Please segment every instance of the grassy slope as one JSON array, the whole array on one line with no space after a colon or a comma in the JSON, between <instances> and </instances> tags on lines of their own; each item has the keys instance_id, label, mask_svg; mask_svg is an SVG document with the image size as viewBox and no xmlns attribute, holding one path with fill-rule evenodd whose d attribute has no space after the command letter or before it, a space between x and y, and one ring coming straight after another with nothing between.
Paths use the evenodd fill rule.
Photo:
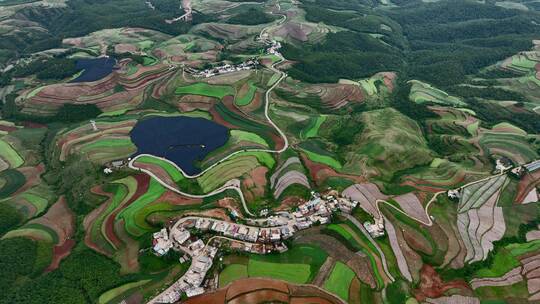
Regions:
<instances>
[{"instance_id":1,"label":"grassy slope","mask_svg":"<svg viewBox=\"0 0 540 304\"><path fill-rule=\"evenodd\" d=\"M234 95L234 89L229 86L211 85L204 83L196 83L191 85L180 87L175 90L175 94L179 95L182 94L189 94L206 96L213 97L221 99L225 96L230 95Z\"/></svg>"},{"instance_id":2,"label":"grassy slope","mask_svg":"<svg viewBox=\"0 0 540 304\"><path fill-rule=\"evenodd\" d=\"M352 280L355 276L355 273L347 266L341 262L337 262L332 270L331 274L324 283L323 288L337 295L343 299L343 300L348 301L349 295L349 287Z\"/></svg>"}]
</instances>

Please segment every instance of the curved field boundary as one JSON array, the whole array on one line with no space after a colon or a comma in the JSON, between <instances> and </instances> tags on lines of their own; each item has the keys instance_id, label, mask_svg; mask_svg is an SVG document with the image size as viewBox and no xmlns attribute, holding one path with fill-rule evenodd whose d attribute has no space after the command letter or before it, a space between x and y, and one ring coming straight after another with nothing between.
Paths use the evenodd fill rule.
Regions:
<instances>
[{"instance_id":1,"label":"curved field boundary","mask_svg":"<svg viewBox=\"0 0 540 304\"><path fill-rule=\"evenodd\" d=\"M145 222L145 217L141 217L139 213L144 207L156 200L164 194L166 190L155 180L151 180L147 192L138 198L126 208L121 211L116 217L117 220L124 219L125 223L126 231L131 235L138 237L142 236L146 231L153 229Z\"/></svg>"},{"instance_id":2,"label":"curved field boundary","mask_svg":"<svg viewBox=\"0 0 540 304\"><path fill-rule=\"evenodd\" d=\"M262 146L267 147L269 146L267 141L259 135L252 132L245 131L239 130L232 130L230 131L231 135L231 138L235 139L240 142L243 141L251 142L262 145Z\"/></svg>"},{"instance_id":3,"label":"curved field boundary","mask_svg":"<svg viewBox=\"0 0 540 304\"><path fill-rule=\"evenodd\" d=\"M16 168L20 166L24 163L24 161L20 155L17 152L10 144L5 141L0 139L0 157L10 164L11 169L12 168Z\"/></svg>"},{"instance_id":4,"label":"curved field boundary","mask_svg":"<svg viewBox=\"0 0 540 304\"><path fill-rule=\"evenodd\" d=\"M301 149L311 161L318 163L324 164L329 166L335 170L338 170L342 168L342 166L340 162L330 156L318 154L318 153L302 148Z\"/></svg>"},{"instance_id":5,"label":"curved field boundary","mask_svg":"<svg viewBox=\"0 0 540 304\"><path fill-rule=\"evenodd\" d=\"M322 124L326 121L327 117L326 115L322 115L314 118L310 119L309 125L306 128L301 131L300 136L301 139L307 139L313 137L317 137L320 128Z\"/></svg>"},{"instance_id":6,"label":"curved field boundary","mask_svg":"<svg viewBox=\"0 0 540 304\"><path fill-rule=\"evenodd\" d=\"M181 94L185 94L198 95L212 97L222 99L226 96L231 95L235 95L235 89L229 86L217 85L212 85L202 82L191 84L191 85L179 87L175 90L175 94L179 95Z\"/></svg>"},{"instance_id":7,"label":"curved field boundary","mask_svg":"<svg viewBox=\"0 0 540 304\"><path fill-rule=\"evenodd\" d=\"M282 76L266 91L265 98L265 106L264 113L267 120L278 132L280 136L284 139L284 144L282 148L277 150L265 149L247 149L234 152L225 157L220 161L213 164L204 170L197 174L193 175L186 174L183 170L174 163L166 159L147 154L140 154L130 160L129 165L130 168L141 171L149 175L160 183L164 187L176 193L192 198L206 198L223 192L229 189L238 192L244 209L246 213L251 216L255 216L248 208L243 194L240 188L240 180L231 180L221 187L211 192L204 195L196 195L190 194L180 191L177 187L173 187L160 179L154 174L151 171L139 168L134 164L137 159L144 156L157 158L163 161L167 162L181 172L183 176L190 179L199 177L208 171L217 166L222 162L230 159L239 154L249 152L262 152L279 154L287 150L289 146L288 138L282 130L273 122L269 116L269 108L270 94L288 75L284 72L280 71L275 68L276 65L284 61L284 57L280 57L280 60L275 63L269 68Z\"/></svg>"},{"instance_id":8,"label":"curved field boundary","mask_svg":"<svg viewBox=\"0 0 540 304\"><path fill-rule=\"evenodd\" d=\"M235 98L235 104L238 106L245 106L249 105L252 101L255 95L257 88L255 84L249 80L248 85L249 86L248 90L245 95L239 98Z\"/></svg>"},{"instance_id":9,"label":"curved field boundary","mask_svg":"<svg viewBox=\"0 0 540 304\"><path fill-rule=\"evenodd\" d=\"M358 251L356 252L363 252L367 257L371 266L378 287L381 288L384 286L384 280L380 273L380 265L378 262L379 257L377 257L372 247L369 246L369 239L367 243L349 226L345 224L334 224L328 226L328 229L338 234L342 237Z\"/></svg>"},{"instance_id":10,"label":"curved field boundary","mask_svg":"<svg viewBox=\"0 0 540 304\"><path fill-rule=\"evenodd\" d=\"M2 188L0 188L0 200L8 197L25 185L26 181L26 177L22 173L17 170L13 169L9 169L4 171L0 172L0 179L3 179L5 182Z\"/></svg>"},{"instance_id":11,"label":"curved field boundary","mask_svg":"<svg viewBox=\"0 0 540 304\"><path fill-rule=\"evenodd\" d=\"M347 214L343 214L345 218L346 218L354 224L375 247L378 253L381 258L382 265L385 272L388 277L392 282L396 280L394 278L390 273L390 272L388 268L386 256L380 247L371 236L365 229L363 225L354 217L351 215Z\"/></svg>"},{"instance_id":12,"label":"curved field boundary","mask_svg":"<svg viewBox=\"0 0 540 304\"><path fill-rule=\"evenodd\" d=\"M98 299L98 303L101 304L109 303L111 301L116 297L122 294L127 291L144 285L153 280L151 279L148 279L144 280L128 283L119 287L110 290L105 292Z\"/></svg>"},{"instance_id":13,"label":"curved field boundary","mask_svg":"<svg viewBox=\"0 0 540 304\"><path fill-rule=\"evenodd\" d=\"M352 281L355 277L355 273L347 266L341 262L337 261L335 264L330 275L324 283L323 288L335 294L336 294L344 300L347 301L349 300L349 291L350 285Z\"/></svg>"}]
</instances>

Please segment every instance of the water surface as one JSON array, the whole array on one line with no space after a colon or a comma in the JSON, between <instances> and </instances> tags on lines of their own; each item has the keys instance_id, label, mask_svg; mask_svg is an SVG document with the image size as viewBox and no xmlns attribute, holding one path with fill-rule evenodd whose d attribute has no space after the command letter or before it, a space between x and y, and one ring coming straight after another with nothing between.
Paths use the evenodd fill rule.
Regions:
<instances>
[{"instance_id":1,"label":"water surface","mask_svg":"<svg viewBox=\"0 0 540 304\"><path fill-rule=\"evenodd\" d=\"M109 75L113 70L116 64L116 60L114 58L104 57L99 58L81 59L76 61L76 68L84 71L77 78L71 81L71 82L75 83L80 82L90 82L99 80Z\"/></svg>"},{"instance_id":2,"label":"water surface","mask_svg":"<svg viewBox=\"0 0 540 304\"><path fill-rule=\"evenodd\" d=\"M191 175L199 173L201 170L196 166L196 162L204 159L209 153L222 146L227 142L229 135L228 129L222 125L206 119L180 116L178 117L155 117L139 121L135 126L131 132L131 139L138 149L137 154L149 154L165 158L175 163L187 173Z\"/></svg>"}]
</instances>

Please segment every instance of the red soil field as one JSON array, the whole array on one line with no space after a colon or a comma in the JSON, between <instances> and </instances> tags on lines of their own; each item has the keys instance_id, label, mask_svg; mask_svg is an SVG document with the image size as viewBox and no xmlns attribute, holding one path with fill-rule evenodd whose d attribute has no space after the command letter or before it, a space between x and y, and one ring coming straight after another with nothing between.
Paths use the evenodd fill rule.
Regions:
<instances>
[{"instance_id":1,"label":"red soil field","mask_svg":"<svg viewBox=\"0 0 540 304\"><path fill-rule=\"evenodd\" d=\"M53 247L53 256L51 264L45 269L45 272L49 272L54 270L58 268L60 263L62 259L66 258L71 252L72 249L76 243L75 240L69 239L61 245Z\"/></svg>"},{"instance_id":2,"label":"red soil field","mask_svg":"<svg viewBox=\"0 0 540 304\"><path fill-rule=\"evenodd\" d=\"M321 185L324 181L330 177L341 177L349 179L357 183L364 183L368 181L364 177L346 174L342 174L337 172L331 168L323 164L317 163L312 161L303 153L300 154L311 176L312 180L314 180L317 185Z\"/></svg>"},{"instance_id":3,"label":"red soil field","mask_svg":"<svg viewBox=\"0 0 540 304\"><path fill-rule=\"evenodd\" d=\"M308 285L296 285L282 281L269 279L250 278L235 281L225 287L218 290L188 299L183 303L190 304L204 304L211 303L215 304L224 303L238 304L263 303L272 303L276 301L280 303L303 304L337 304L343 302L337 298L314 286Z\"/></svg>"},{"instance_id":4,"label":"red soil field","mask_svg":"<svg viewBox=\"0 0 540 304\"><path fill-rule=\"evenodd\" d=\"M421 270L420 275L421 278L419 287L413 291L413 293L416 299L421 302L428 298L437 298L442 296L447 290L452 289L460 289L466 293L464 294L472 294L471 290L465 281L460 280L456 280L449 282L443 282L438 274L433 267L428 265L424 264Z\"/></svg>"},{"instance_id":5,"label":"red soil field","mask_svg":"<svg viewBox=\"0 0 540 304\"><path fill-rule=\"evenodd\" d=\"M111 202L112 194L104 191L98 186L91 189L91 192L95 194L107 197L107 201L103 203L97 208L93 210L85 217L83 222L84 230L86 231L84 241L87 246L95 251L110 257L112 256L112 253L104 250L94 243L91 236L90 230L94 223L97 218L106 210L108 206Z\"/></svg>"},{"instance_id":6,"label":"red soil field","mask_svg":"<svg viewBox=\"0 0 540 304\"><path fill-rule=\"evenodd\" d=\"M11 196L15 196L20 194L26 191L35 186L39 185L41 182L40 176L45 170L44 164L40 164L34 167L27 167L19 168L18 170L24 175L26 179L26 183Z\"/></svg>"},{"instance_id":7,"label":"red soil field","mask_svg":"<svg viewBox=\"0 0 540 304\"><path fill-rule=\"evenodd\" d=\"M191 205L200 204L202 203L202 199L184 197L174 192L170 191L166 191L162 196L157 199L154 203L166 202L173 205Z\"/></svg>"},{"instance_id":8,"label":"red soil field","mask_svg":"<svg viewBox=\"0 0 540 304\"><path fill-rule=\"evenodd\" d=\"M261 166L257 167L250 172L248 177L242 181L242 188L247 201L251 201L259 197L264 196L265 188L266 183L267 185L266 174L269 170L265 167Z\"/></svg>"},{"instance_id":9,"label":"red soil field","mask_svg":"<svg viewBox=\"0 0 540 304\"><path fill-rule=\"evenodd\" d=\"M105 228L105 233L108 239L117 247L121 246L122 242L115 233L114 228L116 215L123 209L127 207L131 204L137 199L148 191L148 187L150 179L149 175L143 174L139 174L133 177L137 180L137 189L133 196L123 205L117 208L108 216L104 222Z\"/></svg>"},{"instance_id":10,"label":"red soil field","mask_svg":"<svg viewBox=\"0 0 540 304\"><path fill-rule=\"evenodd\" d=\"M233 210L238 214L240 218L243 218L242 211L239 209L241 208L239 203L234 199L232 198L227 197L217 201L217 206L227 209L232 212Z\"/></svg>"},{"instance_id":11,"label":"red soil field","mask_svg":"<svg viewBox=\"0 0 540 304\"><path fill-rule=\"evenodd\" d=\"M15 131L19 128L15 127L2 125L0 125L0 131L6 132L10 132Z\"/></svg>"},{"instance_id":12,"label":"red soil field","mask_svg":"<svg viewBox=\"0 0 540 304\"><path fill-rule=\"evenodd\" d=\"M288 292L284 293L272 290L265 289L263 290L257 290L249 293L243 294L233 299L228 301L228 303L233 304L258 303L285 303L289 301L289 297Z\"/></svg>"},{"instance_id":13,"label":"red soil field","mask_svg":"<svg viewBox=\"0 0 540 304\"><path fill-rule=\"evenodd\" d=\"M518 184L517 188L517 192L515 198L515 203L521 203L526 197L529 192L535 187L539 185L540 185L540 170L538 170L530 174L526 174L521 180Z\"/></svg>"}]
</instances>

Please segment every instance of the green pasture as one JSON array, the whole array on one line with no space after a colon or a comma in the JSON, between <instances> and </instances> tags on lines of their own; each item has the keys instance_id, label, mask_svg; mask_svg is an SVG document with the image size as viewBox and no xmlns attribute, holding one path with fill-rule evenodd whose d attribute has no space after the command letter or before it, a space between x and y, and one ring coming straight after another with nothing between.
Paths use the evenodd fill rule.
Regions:
<instances>
[{"instance_id":1,"label":"green pasture","mask_svg":"<svg viewBox=\"0 0 540 304\"><path fill-rule=\"evenodd\" d=\"M146 284L151 281L151 279L147 279L145 280L144 280L128 283L118 287L105 292L98 299L98 303L101 304L105 304L110 302L115 298L120 295L130 290L135 289Z\"/></svg>"},{"instance_id":2,"label":"green pasture","mask_svg":"<svg viewBox=\"0 0 540 304\"><path fill-rule=\"evenodd\" d=\"M319 154L310 150L302 149L302 150L311 161L324 164L329 166L336 170L338 170L342 168L342 167L341 163L337 160L330 156L324 155Z\"/></svg>"},{"instance_id":3,"label":"green pasture","mask_svg":"<svg viewBox=\"0 0 540 304\"><path fill-rule=\"evenodd\" d=\"M115 149L128 148L132 150L136 151L136 148L129 138L103 138L84 145L81 149L82 152L87 153L93 150L110 149Z\"/></svg>"},{"instance_id":4,"label":"green pasture","mask_svg":"<svg viewBox=\"0 0 540 304\"><path fill-rule=\"evenodd\" d=\"M206 83L196 83L188 86L179 87L175 90L175 94L179 95L184 94L200 95L204 96L213 97L221 99L225 96L232 95L236 94L233 88L229 86L215 85L210 85Z\"/></svg>"},{"instance_id":5,"label":"green pasture","mask_svg":"<svg viewBox=\"0 0 540 304\"><path fill-rule=\"evenodd\" d=\"M20 155L17 152L10 144L5 141L0 139L0 158L4 159L5 161L9 163L11 168L16 168L20 166L24 163L24 161Z\"/></svg>"},{"instance_id":6,"label":"green pasture","mask_svg":"<svg viewBox=\"0 0 540 304\"><path fill-rule=\"evenodd\" d=\"M300 136L301 139L307 139L313 137L317 137L320 128L322 124L326 121L327 117L326 115L323 115L319 116L310 118L309 123L307 127L301 131Z\"/></svg>"},{"instance_id":7,"label":"green pasture","mask_svg":"<svg viewBox=\"0 0 540 304\"><path fill-rule=\"evenodd\" d=\"M26 237L39 240L50 243L54 243L54 239L53 235L50 234L50 232L44 229L36 228L27 228L23 227L18 229L7 232L2 238L3 239L19 237Z\"/></svg>"},{"instance_id":8,"label":"green pasture","mask_svg":"<svg viewBox=\"0 0 540 304\"><path fill-rule=\"evenodd\" d=\"M263 146L268 147L268 144L265 139L258 135L254 133L240 130L231 130L230 132L231 136L229 136L237 142L245 141L248 142L252 142Z\"/></svg>"},{"instance_id":9,"label":"green pasture","mask_svg":"<svg viewBox=\"0 0 540 304\"><path fill-rule=\"evenodd\" d=\"M249 88L245 95L241 96L236 96L235 100L235 104L239 106L246 106L250 104L254 97L257 89L256 85L251 81L249 81L248 84Z\"/></svg>"},{"instance_id":10,"label":"green pasture","mask_svg":"<svg viewBox=\"0 0 540 304\"><path fill-rule=\"evenodd\" d=\"M351 283L355 276L355 274L349 267L342 263L338 261L334 266L330 275L324 283L323 288L338 296L347 302L349 298L349 288Z\"/></svg>"},{"instance_id":11,"label":"green pasture","mask_svg":"<svg viewBox=\"0 0 540 304\"><path fill-rule=\"evenodd\" d=\"M514 256L505 248L501 248L497 253L493 259L492 268L483 268L477 271L473 276L479 278L500 277L506 273L516 267L520 266L519 260Z\"/></svg>"},{"instance_id":12,"label":"green pasture","mask_svg":"<svg viewBox=\"0 0 540 304\"><path fill-rule=\"evenodd\" d=\"M308 283L311 274L310 269L310 265L304 264L281 263L279 264L250 259L248 265L248 273L250 277L268 277L280 280L284 280L290 282L298 284L303 284Z\"/></svg>"},{"instance_id":13,"label":"green pasture","mask_svg":"<svg viewBox=\"0 0 540 304\"><path fill-rule=\"evenodd\" d=\"M507 248L512 256L518 256L526 254L530 252L532 252L540 250L540 240L535 240L530 242L517 244L513 244L506 246L506 250Z\"/></svg>"},{"instance_id":14,"label":"green pasture","mask_svg":"<svg viewBox=\"0 0 540 304\"><path fill-rule=\"evenodd\" d=\"M274 253L266 255L251 255L248 264L248 273L249 277L269 277L284 280L295 283L307 283L311 282L328 256L327 253L318 247L310 245L295 245L284 253Z\"/></svg>"},{"instance_id":15,"label":"green pasture","mask_svg":"<svg viewBox=\"0 0 540 304\"><path fill-rule=\"evenodd\" d=\"M246 265L236 264L233 264L226 266L224 270L219 274L219 286L220 288L225 286L230 283L239 279L246 278L248 277L248 268Z\"/></svg>"}]
</instances>

